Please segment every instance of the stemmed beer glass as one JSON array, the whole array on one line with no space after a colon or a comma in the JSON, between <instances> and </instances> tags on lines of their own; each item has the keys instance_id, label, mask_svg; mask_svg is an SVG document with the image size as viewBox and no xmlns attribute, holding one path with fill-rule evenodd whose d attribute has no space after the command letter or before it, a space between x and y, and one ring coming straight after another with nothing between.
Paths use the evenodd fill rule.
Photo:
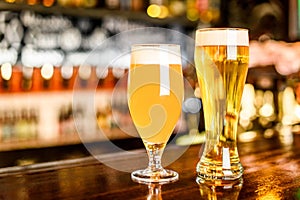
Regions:
<instances>
[{"instance_id":1,"label":"stemmed beer glass","mask_svg":"<svg viewBox=\"0 0 300 200\"><path fill-rule=\"evenodd\" d=\"M201 96L203 104L206 133L206 140L204 149L196 170L198 174L198 182L218 181L220 182L225 181L238 180L243 175L243 168L240 162L237 146L237 129L241 99L248 69L249 57L249 47L248 30L236 28L208 28L196 30L195 53L194 57L197 75L201 92Z\"/></svg>"},{"instance_id":2,"label":"stemmed beer glass","mask_svg":"<svg viewBox=\"0 0 300 200\"><path fill-rule=\"evenodd\" d=\"M142 183L166 183L178 180L179 176L177 172L163 168L161 164L161 157L165 147L181 114L181 110L184 93L182 69L180 51L180 46L173 44L137 44L132 46L131 51L131 62L128 79L128 104L131 116L135 126L146 148L149 160L148 167L145 169L134 171L131 175L132 180Z\"/></svg>"}]
</instances>

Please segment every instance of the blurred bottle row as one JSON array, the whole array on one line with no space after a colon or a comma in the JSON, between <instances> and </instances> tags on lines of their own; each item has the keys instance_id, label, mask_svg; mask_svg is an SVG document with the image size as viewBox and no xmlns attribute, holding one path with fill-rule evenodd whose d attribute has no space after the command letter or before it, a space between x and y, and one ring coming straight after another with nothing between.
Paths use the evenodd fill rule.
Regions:
<instances>
[{"instance_id":1,"label":"blurred bottle row","mask_svg":"<svg viewBox=\"0 0 300 200\"><path fill-rule=\"evenodd\" d=\"M126 135L125 130L134 129L127 108L127 100L118 98L114 102L115 108L112 108L112 90L100 90L92 91L78 90L75 95L73 91L47 91L19 93L2 93L0 100L1 105L0 116L0 142L12 145L10 146L1 146L1 150L8 148L7 150L16 148L20 149L17 142L28 142L33 141L37 142L32 144L46 145L51 144L55 146L64 143L68 144L71 141L78 143L87 141L92 142L106 140L107 138L112 139L118 139L131 137L136 131L131 132L131 135Z\"/></svg>"},{"instance_id":2,"label":"blurred bottle row","mask_svg":"<svg viewBox=\"0 0 300 200\"><path fill-rule=\"evenodd\" d=\"M88 66L82 67L76 67L68 66L56 67L49 64L46 64L39 68L37 67L25 67L13 66L9 63L5 63L0 66L0 93L15 92L51 91L69 90L78 89L112 89L114 86L125 73L127 73L127 69L113 68L100 68Z\"/></svg>"},{"instance_id":3,"label":"blurred bottle row","mask_svg":"<svg viewBox=\"0 0 300 200\"><path fill-rule=\"evenodd\" d=\"M32 140L36 139L38 132L38 115L37 111L33 108L28 110L27 108L23 108L25 109L17 110L1 110L0 113L0 135L1 141L6 142L14 142L19 141Z\"/></svg>"},{"instance_id":4,"label":"blurred bottle row","mask_svg":"<svg viewBox=\"0 0 300 200\"><path fill-rule=\"evenodd\" d=\"M263 68L255 69L251 69L244 89L240 113L239 120L239 139L245 142L254 140L258 137L270 138L280 136L286 142L292 142L293 134L299 134L300 114L299 87L299 73L292 74L288 76L282 76L275 72L273 67L271 65L267 71Z\"/></svg>"},{"instance_id":5,"label":"blurred bottle row","mask_svg":"<svg viewBox=\"0 0 300 200\"><path fill-rule=\"evenodd\" d=\"M128 111L126 95L127 75L127 69L113 68L81 67L70 67L71 75L66 76L64 67L43 66L42 68L14 67L8 64L3 64L0 69L0 103L1 107L0 114L0 138L1 142L30 141L55 141L60 138L65 140L84 137L90 141L98 141L107 138L114 139L135 136L136 131L133 125ZM240 141L248 141L258 136L259 132L263 131L262 137L268 138L277 135L282 127L291 127L293 131L299 131L300 118L299 81L298 75L286 77L273 73L268 70L250 69L248 78L244 90L240 114L239 125ZM198 129L200 133L203 129L203 118L197 118L198 122L192 123L194 127L187 127L189 120L196 120L188 117L189 113L183 110L183 117L179 123L180 130L176 129L179 133L189 132L189 129ZM185 79L194 90L194 96L200 98L193 66L184 68Z\"/></svg>"}]
</instances>

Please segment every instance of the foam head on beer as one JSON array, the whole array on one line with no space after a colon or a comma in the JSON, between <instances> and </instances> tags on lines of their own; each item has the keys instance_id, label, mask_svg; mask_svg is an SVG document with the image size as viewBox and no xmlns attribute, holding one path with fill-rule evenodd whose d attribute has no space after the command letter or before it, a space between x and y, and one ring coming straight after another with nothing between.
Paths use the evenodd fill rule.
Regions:
<instances>
[{"instance_id":1,"label":"foam head on beer","mask_svg":"<svg viewBox=\"0 0 300 200\"><path fill-rule=\"evenodd\" d=\"M180 64L181 66L181 56L177 54L180 52L180 46L178 45L162 44L146 44L141 45L137 44L138 45L133 45L131 50L132 52L131 56L131 60L135 59L134 60L134 63L145 64L164 64L162 63L169 64Z\"/></svg>"},{"instance_id":2,"label":"foam head on beer","mask_svg":"<svg viewBox=\"0 0 300 200\"><path fill-rule=\"evenodd\" d=\"M221 45L225 45L244 46L249 46L248 31L247 29L220 29L213 31L209 28L205 29L197 30L196 35L196 46L204 46Z\"/></svg>"}]
</instances>

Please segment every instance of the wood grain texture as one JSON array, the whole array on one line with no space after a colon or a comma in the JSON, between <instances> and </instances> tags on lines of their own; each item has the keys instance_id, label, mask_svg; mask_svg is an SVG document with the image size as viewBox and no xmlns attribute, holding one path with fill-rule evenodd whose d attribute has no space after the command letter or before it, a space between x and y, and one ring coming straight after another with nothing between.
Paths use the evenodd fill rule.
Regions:
<instances>
[{"instance_id":1,"label":"wood grain texture","mask_svg":"<svg viewBox=\"0 0 300 200\"><path fill-rule=\"evenodd\" d=\"M131 180L129 172L122 172L111 168L99 162L99 160L92 157L41 164L29 166L0 169L0 200L28 199L32 200L51 199L103 199L107 200L112 199L134 199L138 200L147 199L162 199L166 200L181 199L259 199L289 199L300 199L300 135L295 135L292 143L286 144L282 142L279 138L267 139L262 138L253 142L243 143L239 143L239 149L241 161L245 169L242 186L228 187L217 187L213 188L205 185L198 185L195 180L196 178L195 167L199 157L199 151L202 145L194 145L188 148L182 156L173 163L167 167L180 173L180 178L177 182L160 186L158 185L144 185L135 183ZM139 160L145 160L145 153L134 155L124 152L120 153L107 155L99 155L104 162L108 161L116 163L128 170L135 168L144 168L144 162L136 162ZM181 152L181 147L173 147L173 153Z\"/></svg>"}]
</instances>

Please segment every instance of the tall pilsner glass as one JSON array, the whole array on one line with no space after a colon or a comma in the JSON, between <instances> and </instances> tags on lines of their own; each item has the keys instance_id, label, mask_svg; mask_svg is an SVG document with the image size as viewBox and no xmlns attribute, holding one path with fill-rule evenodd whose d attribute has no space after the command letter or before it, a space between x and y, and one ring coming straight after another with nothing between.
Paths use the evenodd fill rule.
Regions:
<instances>
[{"instance_id":1,"label":"tall pilsner glass","mask_svg":"<svg viewBox=\"0 0 300 200\"><path fill-rule=\"evenodd\" d=\"M248 69L249 55L249 47L248 30L235 28L208 28L206 29L200 29L196 31L195 62L197 75L201 91L204 113L206 133L206 142L200 160L197 165L197 181L200 183L211 181L227 181L240 179L243 173L243 168L240 162L237 147L237 129L241 99Z\"/></svg>"},{"instance_id":2,"label":"tall pilsner glass","mask_svg":"<svg viewBox=\"0 0 300 200\"><path fill-rule=\"evenodd\" d=\"M146 169L134 171L131 175L133 180L142 183L163 183L172 182L178 180L178 173L171 170L164 169L161 164L161 157L165 147L181 114L182 101L184 96L183 80L180 51L180 45L164 44L150 44L138 45L132 45L131 54L131 63L128 80L128 103L131 116L137 130L142 139L147 151L149 159L149 163Z\"/></svg>"}]
</instances>

